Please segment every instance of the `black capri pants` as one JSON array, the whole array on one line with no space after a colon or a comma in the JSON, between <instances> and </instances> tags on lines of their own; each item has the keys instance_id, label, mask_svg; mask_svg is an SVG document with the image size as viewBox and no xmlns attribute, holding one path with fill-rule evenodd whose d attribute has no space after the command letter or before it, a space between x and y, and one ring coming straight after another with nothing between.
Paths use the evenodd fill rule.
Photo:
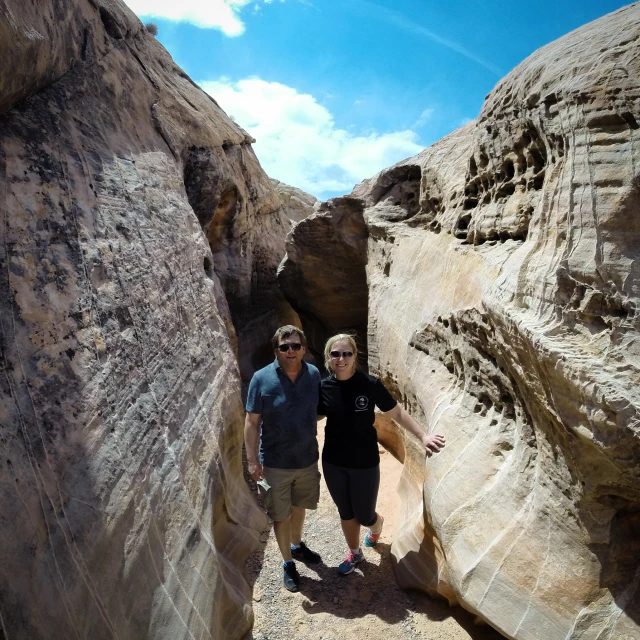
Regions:
<instances>
[{"instance_id":1,"label":"black capri pants","mask_svg":"<svg viewBox=\"0 0 640 640\"><path fill-rule=\"evenodd\" d=\"M354 518L363 526L370 527L377 521L377 515L375 510L380 481L380 472L379 465L371 468L361 469L356 469L339 466L323 461L324 478L331 496L337 507L341 520L350 520Z\"/></svg>"}]
</instances>

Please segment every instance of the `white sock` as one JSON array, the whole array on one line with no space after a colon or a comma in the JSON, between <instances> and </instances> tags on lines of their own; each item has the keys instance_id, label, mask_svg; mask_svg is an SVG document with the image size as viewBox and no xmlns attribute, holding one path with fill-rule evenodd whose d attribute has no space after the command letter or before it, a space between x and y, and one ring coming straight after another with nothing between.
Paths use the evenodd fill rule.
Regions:
<instances>
[{"instance_id":1,"label":"white sock","mask_svg":"<svg viewBox=\"0 0 640 640\"><path fill-rule=\"evenodd\" d=\"M301 545L299 544L290 544L291 550L295 550L299 549Z\"/></svg>"},{"instance_id":2,"label":"white sock","mask_svg":"<svg viewBox=\"0 0 640 640\"><path fill-rule=\"evenodd\" d=\"M361 552L361 548L359 547L356 549L350 549L351 552L355 554L360 554Z\"/></svg>"}]
</instances>

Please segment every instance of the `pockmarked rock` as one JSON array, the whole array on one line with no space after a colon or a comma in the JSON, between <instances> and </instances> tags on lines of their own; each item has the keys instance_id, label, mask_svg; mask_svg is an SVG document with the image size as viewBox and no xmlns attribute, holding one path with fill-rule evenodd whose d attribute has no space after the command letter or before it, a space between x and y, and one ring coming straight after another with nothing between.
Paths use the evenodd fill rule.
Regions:
<instances>
[{"instance_id":1,"label":"pockmarked rock","mask_svg":"<svg viewBox=\"0 0 640 640\"><path fill-rule=\"evenodd\" d=\"M250 147L251 139L173 63L169 55L122 2L85 0L63 3L7 0L0 8L0 217L0 451L0 627L7 638L35 640L71 638L122 639L241 638L252 625L251 591L241 569L266 522L242 480L242 411L238 365L234 324L243 318L239 302L258 288L270 304L253 301L252 311L266 325L256 332L267 337L283 296L269 297L289 223ZM243 357L250 367L252 352Z\"/></svg>"},{"instance_id":2,"label":"pockmarked rock","mask_svg":"<svg viewBox=\"0 0 640 640\"><path fill-rule=\"evenodd\" d=\"M534 53L499 83L486 100L478 118L416 156L386 170L355 188L347 199L362 210L368 249L357 261L366 265L367 289L349 288L368 300L368 364L429 432L446 435L446 449L426 461L413 440L383 425L378 435L405 458L401 489L403 519L392 546L399 584L439 594L478 614L509 639L640 639L640 320L638 314L640 286L640 4L636 3L583 27ZM298 274L326 254L309 225L330 225L328 220L306 219L289 239L306 252L297 259ZM322 296L334 300L342 296L342 282L326 279ZM331 270L349 269L348 262L339 257ZM318 282L311 269L306 281Z\"/></svg>"}]
</instances>

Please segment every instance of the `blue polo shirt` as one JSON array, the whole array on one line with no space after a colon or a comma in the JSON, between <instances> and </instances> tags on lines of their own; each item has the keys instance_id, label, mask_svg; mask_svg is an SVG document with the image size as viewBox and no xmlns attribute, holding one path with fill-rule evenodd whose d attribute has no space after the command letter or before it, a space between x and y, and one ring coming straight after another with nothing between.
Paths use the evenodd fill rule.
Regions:
<instances>
[{"instance_id":1,"label":"blue polo shirt","mask_svg":"<svg viewBox=\"0 0 640 640\"><path fill-rule=\"evenodd\" d=\"M318 370L315 366L302 361L302 369L295 382L291 381L275 359L273 363L261 369L254 374L250 383L245 411L261 415L262 420L260 442L260 460L264 466L282 469L301 469L309 466L318 460L317 427L317 407L319 399L320 375Z\"/></svg>"}]
</instances>

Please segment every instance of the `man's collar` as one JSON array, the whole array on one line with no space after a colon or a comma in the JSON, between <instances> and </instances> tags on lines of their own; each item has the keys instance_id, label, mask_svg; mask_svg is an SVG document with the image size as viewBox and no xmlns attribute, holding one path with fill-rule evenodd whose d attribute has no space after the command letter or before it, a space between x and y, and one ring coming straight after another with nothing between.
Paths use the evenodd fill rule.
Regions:
<instances>
[{"instance_id":1,"label":"man's collar","mask_svg":"<svg viewBox=\"0 0 640 640\"><path fill-rule=\"evenodd\" d=\"M284 374L284 371L280 365L278 360L279 359L275 358L274 359L273 365L277 372L278 371L282 371ZM308 368L306 361L302 360L301 363L301 367L302 365L301 371L307 370Z\"/></svg>"}]
</instances>

